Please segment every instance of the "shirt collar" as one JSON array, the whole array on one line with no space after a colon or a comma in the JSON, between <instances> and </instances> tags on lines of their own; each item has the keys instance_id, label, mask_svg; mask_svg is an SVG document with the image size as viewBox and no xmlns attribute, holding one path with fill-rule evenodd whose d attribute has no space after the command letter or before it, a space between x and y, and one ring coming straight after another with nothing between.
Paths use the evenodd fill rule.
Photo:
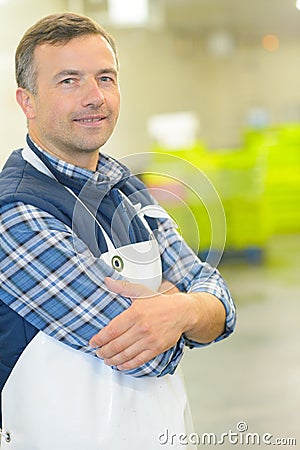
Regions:
<instances>
[{"instance_id":1,"label":"shirt collar","mask_svg":"<svg viewBox=\"0 0 300 450\"><path fill-rule=\"evenodd\" d=\"M104 182L108 182L112 185L116 184L124 178L124 176L128 174L127 168L111 157L103 153L99 154L99 157L96 171L92 171L88 169L77 166L62 160L50 154L40 147L29 137L34 145L47 159L52 166L61 173L74 180L87 181L87 180L96 182L94 183Z\"/></svg>"}]
</instances>

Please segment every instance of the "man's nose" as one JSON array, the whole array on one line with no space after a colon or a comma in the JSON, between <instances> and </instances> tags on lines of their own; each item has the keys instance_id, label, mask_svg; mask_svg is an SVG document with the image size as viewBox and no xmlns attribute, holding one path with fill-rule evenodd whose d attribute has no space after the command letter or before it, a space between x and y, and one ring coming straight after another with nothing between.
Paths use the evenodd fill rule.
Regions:
<instances>
[{"instance_id":1,"label":"man's nose","mask_svg":"<svg viewBox=\"0 0 300 450\"><path fill-rule=\"evenodd\" d=\"M85 106L93 106L98 107L102 105L105 101L105 98L102 90L100 86L98 81L95 79L90 79L85 82L83 92L82 101L82 105Z\"/></svg>"}]
</instances>

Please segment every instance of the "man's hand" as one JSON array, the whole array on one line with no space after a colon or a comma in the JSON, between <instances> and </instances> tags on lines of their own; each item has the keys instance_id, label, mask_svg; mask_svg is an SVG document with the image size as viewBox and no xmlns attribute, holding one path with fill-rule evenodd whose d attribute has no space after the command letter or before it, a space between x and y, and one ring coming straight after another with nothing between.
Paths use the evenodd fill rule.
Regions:
<instances>
[{"instance_id":1,"label":"man's hand","mask_svg":"<svg viewBox=\"0 0 300 450\"><path fill-rule=\"evenodd\" d=\"M181 292L179 290L179 289L170 282L167 280L163 280L158 290L159 293L166 294L172 294Z\"/></svg>"},{"instance_id":2,"label":"man's hand","mask_svg":"<svg viewBox=\"0 0 300 450\"><path fill-rule=\"evenodd\" d=\"M138 367L175 345L183 334L190 339L202 343L208 343L216 339L224 330L226 315L224 305L214 296L206 292L180 293L177 288L168 282L163 282L159 290L166 293L152 291L143 285L106 278L105 283L109 290L125 297L131 298L132 302L131 306L115 318L97 334L92 337L89 344L94 348L98 347L97 354L106 364L116 366L120 370L130 370Z\"/></svg>"},{"instance_id":3,"label":"man's hand","mask_svg":"<svg viewBox=\"0 0 300 450\"><path fill-rule=\"evenodd\" d=\"M128 370L136 368L175 345L184 331L184 304L180 298L176 298L179 292L170 282L163 282L159 290L168 294L157 293L142 285L106 278L105 282L109 290L126 297L131 298L132 304L129 308L114 319L90 340L90 346L98 347L97 354L106 364L117 366L119 370Z\"/></svg>"}]
</instances>

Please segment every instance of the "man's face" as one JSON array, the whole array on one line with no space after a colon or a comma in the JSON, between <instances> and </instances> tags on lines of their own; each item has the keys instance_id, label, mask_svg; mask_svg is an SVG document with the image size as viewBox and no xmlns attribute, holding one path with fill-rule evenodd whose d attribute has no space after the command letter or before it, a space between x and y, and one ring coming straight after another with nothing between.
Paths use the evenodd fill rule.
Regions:
<instances>
[{"instance_id":1,"label":"man's face","mask_svg":"<svg viewBox=\"0 0 300 450\"><path fill-rule=\"evenodd\" d=\"M98 35L91 35L74 39L64 45L53 45L43 44L35 49L35 62L37 73L37 95L29 95L29 108L25 111L28 121L28 126L31 137L44 149L59 156L92 153L99 149L110 137L116 124L119 112L120 100L120 95L117 74L117 64L113 51L105 39Z\"/></svg>"}]
</instances>

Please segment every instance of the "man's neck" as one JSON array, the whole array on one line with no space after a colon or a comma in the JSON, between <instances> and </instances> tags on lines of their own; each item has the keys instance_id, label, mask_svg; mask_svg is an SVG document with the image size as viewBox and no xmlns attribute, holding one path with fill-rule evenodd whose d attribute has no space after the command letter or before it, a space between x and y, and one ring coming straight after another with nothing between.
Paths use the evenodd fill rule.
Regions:
<instances>
[{"instance_id":1,"label":"man's neck","mask_svg":"<svg viewBox=\"0 0 300 450\"><path fill-rule=\"evenodd\" d=\"M50 146L46 146L35 136L30 133L30 137L34 144L36 145L44 151L49 154L61 160L78 167L92 171L96 171L97 169L99 158L99 151L97 150L93 152L78 152L70 154L71 153L61 151L54 149L48 147Z\"/></svg>"}]
</instances>

